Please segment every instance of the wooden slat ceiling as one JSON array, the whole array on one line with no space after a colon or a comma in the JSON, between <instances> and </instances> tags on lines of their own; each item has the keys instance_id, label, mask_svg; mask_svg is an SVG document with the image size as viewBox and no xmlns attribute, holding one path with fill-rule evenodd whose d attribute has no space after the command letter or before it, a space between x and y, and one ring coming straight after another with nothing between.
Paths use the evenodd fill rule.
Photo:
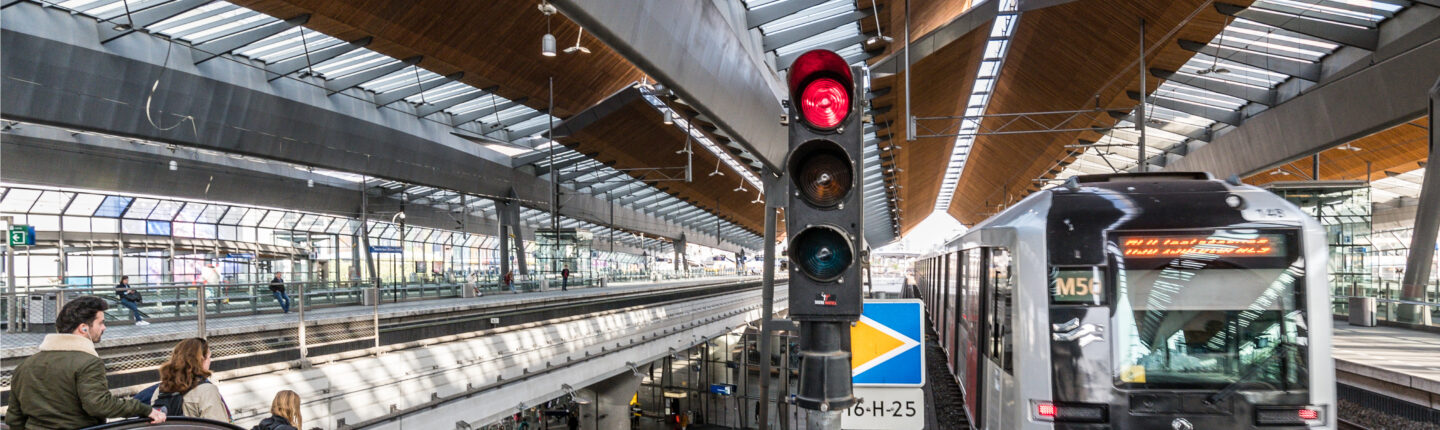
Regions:
<instances>
[{"instance_id":1,"label":"wooden slat ceiling","mask_svg":"<svg viewBox=\"0 0 1440 430\"><path fill-rule=\"evenodd\" d=\"M1021 17L986 114L1058 111L1101 107L1121 109L1134 107L1137 103L1126 96L1125 91L1139 89L1138 55L1139 19L1146 20L1147 67L1176 70L1193 55L1177 46L1176 39L1211 40L1226 23L1208 0L1082 0L1026 12ZM966 225L973 225L1036 189L1031 181L1070 156L1064 146L1077 143L1077 139L1099 140L1100 133L1089 132L1039 133L978 137L947 212ZM1066 128L1109 127L1116 121L1104 114L1097 120L1072 121ZM984 127L999 127L1006 119L992 118L985 121ZM1146 91L1153 91L1162 81L1150 76Z\"/></svg>"},{"instance_id":2,"label":"wooden slat ceiling","mask_svg":"<svg viewBox=\"0 0 1440 430\"><path fill-rule=\"evenodd\" d=\"M971 0L911 0L910 9L910 38L913 42L949 23L969 9L977 1ZM857 10L869 13L872 9L872 3L879 5L879 20L881 24L881 35L894 38L894 42L881 51L876 52L879 59L904 50L903 38L905 25L905 0L857 0ZM868 17L859 21L861 32L867 36L875 33L876 19Z\"/></svg>"},{"instance_id":3,"label":"wooden slat ceiling","mask_svg":"<svg viewBox=\"0 0 1440 430\"><path fill-rule=\"evenodd\" d=\"M687 135L679 128L664 124L660 113L642 98L636 98L587 126L557 140L580 153L598 153L595 158L617 169L668 167L681 167L665 172L671 176L683 176L683 168L686 164L686 154L675 153L684 147ZM722 214L722 218L758 234L763 233L763 205L751 203L759 192L747 183L745 192L733 191L741 184L741 176L727 165L721 164L720 169L725 176L706 176L715 169L717 158L698 143L692 145L694 156L692 172L693 182L671 181L653 183L657 188L712 213ZM634 178L645 179L644 172L627 171ZM649 179L659 177L652 174Z\"/></svg>"},{"instance_id":4,"label":"wooden slat ceiling","mask_svg":"<svg viewBox=\"0 0 1440 430\"><path fill-rule=\"evenodd\" d=\"M527 97L526 105L541 110L547 109L549 77L555 76L555 115L564 118L592 106L630 83L641 80L644 74L621 56L587 33L580 44L592 50L591 54L559 54L555 57L541 56L541 40L546 31L546 19L533 0L442 1L438 0L395 1L383 0L233 0L235 4L283 19L305 13L312 14L307 27L346 41L371 36L374 40L367 48L395 58L407 58L423 54L421 67L441 75L464 71L463 81L479 89L498 85L497 94L512 100ZM549 18L560 51L574 44L580 27L558 13Z\"/></svg>"},{"instance_id":5,"label":"wooden slat ceiling","mask_svg":"<svg viewBox=\"0 0 1440 430\"><path fill-rule=\"evenodd\" d=\"M901 230L902 235L914 227L933 211L940 186L954 144L955 138L928 138L906 141L903 85L905 73L872 79L872 92L889 87L889 92L872 100L872 107L877 110L890 109L874 118L881 149L896 143L902 148L895 152L894 164L901 170L895 182L900 186ZM983 25L970 33L912 65L912 110L919 116L946 116L962 114L977 71L991 25ZM867 196L867 198L883 198L883 196Z\"/></svg>"},{"instance_id":6,"label":"wooden slat ceiling","mask_svg":"<svg viewBox=\"0 0 1440 430\"><path fill-rule=\"evenodd\" d=\"M1361 150L1357 151L1333 148L1320 153L1320 180L1368 180L1385 178L1385 172L1403 173L1420 168L1419 162L1427 160L1429 120L1422 118L1352 141L1348 144ZM1250 176L1243 180L1246 184L1260 185L1272 182L1306 180L1312 171L1311 157L1305 157L1279 167L1290 175L1272 175L1273 169Z\"/></svg>"}]
</instances>

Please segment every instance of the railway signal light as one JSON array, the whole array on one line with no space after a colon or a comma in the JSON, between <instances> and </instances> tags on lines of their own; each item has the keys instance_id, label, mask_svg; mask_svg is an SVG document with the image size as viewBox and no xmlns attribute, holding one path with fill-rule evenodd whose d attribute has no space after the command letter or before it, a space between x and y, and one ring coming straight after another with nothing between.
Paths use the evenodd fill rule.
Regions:
<instances>
[{"instance_id":1,"label":"railway signal light","mask_svg":"<svg viewBox=\"0 0 1440 430\"><path fill-rule=\"evenodd\" d=\"M784 166L791 185L786 212L789 257L792 271L789 281L789 311L792 319L801 323L801 384L796 403L805 408L836 412L855 403L851 383L849 323L858 320L863 308L861 259L864 252L863 231L863 193L859 181L863 161L862 94L855 78L861 71L850 67L842 57L828 50L813 50L800 55L789 68L789 152Z\"/></svg>"},{"instance_id":2,"label":"railway signal light","mask_svg":"<svg viewBox=\"0 0 1440 430\"><path fill-rule=\"evenodd\" d=\"M814 50L801 55L791 66L788 81L791 99L789 132L790 150L786 160L787 175L792 185L786 216L789 238L788 252L794 272L790 278L790 314L795 320L856 321L862 310L862 295L859 259L863 251L862 231L863 203L859 181L863 158L860 93L850 66L838 55L828 50Z\"/></svg>"}]
</instances>

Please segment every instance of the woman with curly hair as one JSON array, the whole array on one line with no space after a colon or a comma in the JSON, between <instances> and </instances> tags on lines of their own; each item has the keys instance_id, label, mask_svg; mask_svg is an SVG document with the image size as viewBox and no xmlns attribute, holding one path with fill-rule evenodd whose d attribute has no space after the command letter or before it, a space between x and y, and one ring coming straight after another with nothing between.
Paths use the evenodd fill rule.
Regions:
<instances>
[{"instance_id":1,"label":"woman with curly hair","mask_svg":"<svg viewBox=\"0 0 1440 430\"><path fill-rule=\"evenodd\" d=\"M175 346L171 357L158 369L161 379L150 403L154 406L164 406L172 396L180 396L183 404L183 411L167 410L168 415L179 415L209 419L228 423L232 422L231 414L216 385L206 379L213 373L209 370L211 363L211 353L207 340L200 338L190 338L182 341Z\"/></svg>"}]
</instances>

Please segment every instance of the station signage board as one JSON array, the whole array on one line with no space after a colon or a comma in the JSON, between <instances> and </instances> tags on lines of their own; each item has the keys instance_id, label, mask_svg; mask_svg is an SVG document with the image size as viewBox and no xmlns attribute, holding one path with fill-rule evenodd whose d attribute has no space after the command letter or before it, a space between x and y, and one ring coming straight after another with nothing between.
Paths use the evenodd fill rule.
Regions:
<instances>
[{"instance_id":1,"label":"station signage board","mask_svg":"<svg viewBox=\"0 0 1440 430\"><path fill-rule=\"evenodd\" d=\"M33 226L16 224L11 226L8 232L8 240L9 246L31 246L35 245L35 231Z\"/></svg>"},{"instance_id":2,"label":"station signage board","mask_svg":"<svg viewBox=\"0 0 1440 430\"><path fill-rule=\"evenodd\" d=\"M847 430L923 429L925 425L924 392L921 387L878 387L856 386L853 393L859 400L856 404L842 411L841 428Z\"/></svg>"}]
</instances>

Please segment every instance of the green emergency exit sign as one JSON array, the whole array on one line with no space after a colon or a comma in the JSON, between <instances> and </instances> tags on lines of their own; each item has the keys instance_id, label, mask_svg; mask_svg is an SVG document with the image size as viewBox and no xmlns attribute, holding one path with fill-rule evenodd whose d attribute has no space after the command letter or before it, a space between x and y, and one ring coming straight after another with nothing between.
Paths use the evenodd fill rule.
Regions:
<instances>
[{"instance_id":1,"label":"green emergency exit sign","mask_svg":"<svg viewBox=\"0 0 1440 430\"><path fill-rule=\"evenodd\" d=\"M12 225L8 233L9 243L10 246L33 246L35 243L35 231L33 227L26 225Z\"/></svg>"}]
</instances>

